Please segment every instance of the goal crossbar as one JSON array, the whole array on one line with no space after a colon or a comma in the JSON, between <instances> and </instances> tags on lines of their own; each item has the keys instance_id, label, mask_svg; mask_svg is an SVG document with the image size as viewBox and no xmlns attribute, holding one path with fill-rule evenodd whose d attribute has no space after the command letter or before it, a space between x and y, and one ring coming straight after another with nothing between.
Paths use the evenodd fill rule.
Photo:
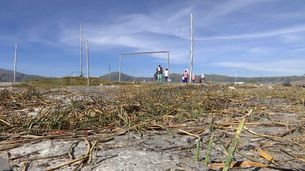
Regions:
<instances>
[{"instance_id":1,"label":"goal crossbar","mask_svg":"<svg viewBox=\"0 0 305 171\"><path fill-rule=\"evenodd\" d=\"M170 55L170 51L144 51L142 52L135 52L127 53L123 53L120 55L119 64L119 80L118 80L120 83L121 79L121 74L122 58L124 56L140 55L147 54L167 54L167 67L169 71L169 63Z\"/></svg>"}]
</instances>

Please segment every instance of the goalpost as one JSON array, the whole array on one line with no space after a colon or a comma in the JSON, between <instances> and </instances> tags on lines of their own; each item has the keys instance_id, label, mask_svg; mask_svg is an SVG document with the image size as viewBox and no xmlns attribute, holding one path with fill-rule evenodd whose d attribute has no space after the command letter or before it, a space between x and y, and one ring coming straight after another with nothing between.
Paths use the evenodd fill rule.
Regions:
<instances>
[{"instance_id":1,"label":"goalpost","mask_svg":"<svg viewBox=\"0 0 305 171\"><path fill-rule=\"evenodd\" d=\"M170 72L169 65L170 51L145 51L143 52L137 52L127 53L123 53L120 55L119 64L119 81L118 79L119 83L121 80L121 74L122 60L123 56L141 55L146 54L167 54L167 67Z\"/></svg>"}]
</instances>

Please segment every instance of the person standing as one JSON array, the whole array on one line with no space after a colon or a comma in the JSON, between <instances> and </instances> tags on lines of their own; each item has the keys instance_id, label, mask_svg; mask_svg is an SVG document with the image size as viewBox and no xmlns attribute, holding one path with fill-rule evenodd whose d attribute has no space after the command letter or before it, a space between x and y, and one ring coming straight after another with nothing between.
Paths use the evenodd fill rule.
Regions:
<instances>
[{"instance_id":1,"label":"person standing","mask_svg":"<svg viewBox=\"0 0 305 171\"><path fill-rule=\"evenodd\" d=\"M158 82L162 82L163 68L160 66L162 65L158 65L158 66L156 70L157 78Z\"/></svg>"},{"instance_id":2,"label":"person standing","mask_svg":"<svg viewBox=\"0 0 305 171\"><path fill-rule=\"evenodd\" d=\"M195 83L196 77L194 73L192 76L192 82Z\"/></svg>"},{"instance_id":3,"label":"person standing","mask_svg":"<svg viewBox=\"0 0 305 171\"><path fill-rule=\"evenodd\" d=\"M166 68L164 72L165 83L166 82L168 82L169 74L168 68Z\"/></svg>"},{"instance_id":4,"label":"person standing","mask_svg":"<svg viewBox=\"0 0 305 171\"><path fill-rule=\"evenodd\" d=\"M202 83L203 84L205 80L205 76L206 75L202 74L200 79L200 83Z\"/></svg>"},{"instance_id":5,"label":"person standing","mask_svg":"<svg viewBox=\"0 0 305 171\"><path fill-rule=\"evenodd\" d=\"M189 75L187 70L185 70L183 74L184 79L183 82L186 83L188 82L188 79Z\"/></svg>"}]
</instances>

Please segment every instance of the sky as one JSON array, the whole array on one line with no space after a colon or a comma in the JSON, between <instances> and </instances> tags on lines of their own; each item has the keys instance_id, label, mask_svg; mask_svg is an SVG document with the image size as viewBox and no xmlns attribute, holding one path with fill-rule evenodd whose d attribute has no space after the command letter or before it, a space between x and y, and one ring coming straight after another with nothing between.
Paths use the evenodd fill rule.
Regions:
<instances>
[{"instance_id":1,"label":"sky","mask_svg":"<svg viewBox=\"0 0 305 171\"><path fill-rule=\"evenodd\" d=\"M88 40L90 61L90 73L94 76L99 76L105 74L109 71L118 71L119 57L121 53L165 50L170 52L170 72L182 73L188 66L190 53L190 14L193 13L194 33L194 74L216 74L259 77L268 76L305 75L305 0L299 0L161 0L25 0L0 0L0 68L13 69L14 43L18 42L17 57L17 70L29 74L60 77L65 76L76 76L80 74L80 30L80 24L83 25L84 40ZM165 69L167 65L167 54L154 54L147 55L123 56L122 72L138 76L150 76L154 74L156 66L160 63ZM86 69L84 65L84 74L86 74Z\"/></svg>"}]
</instances>

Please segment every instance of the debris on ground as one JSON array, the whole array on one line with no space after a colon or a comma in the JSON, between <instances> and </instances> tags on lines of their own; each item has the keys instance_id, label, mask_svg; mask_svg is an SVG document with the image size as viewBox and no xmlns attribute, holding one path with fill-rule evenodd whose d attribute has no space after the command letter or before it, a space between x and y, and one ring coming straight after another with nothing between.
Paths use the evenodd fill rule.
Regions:
<instances>
[{"instance_id":1,"label":"debris on ground","mask_svg":"<svg viewBox=\"0 0 305 171\"><path fill-rule=\"evenodd\" d=\"M237 170L242 168L247 170L301 170L305 168L305 100L305 90L298 86L290 86L272 85L272 89L265 86L238 85L233 92L227 85L188 85L170 84L166 85L145 84L139 85L76 87L58 88L43 88L24 86L0 89L0 153L7 156L7 161L14 170L161 170L213 170L226 169Z\"/></svg>"}]
</instances>

